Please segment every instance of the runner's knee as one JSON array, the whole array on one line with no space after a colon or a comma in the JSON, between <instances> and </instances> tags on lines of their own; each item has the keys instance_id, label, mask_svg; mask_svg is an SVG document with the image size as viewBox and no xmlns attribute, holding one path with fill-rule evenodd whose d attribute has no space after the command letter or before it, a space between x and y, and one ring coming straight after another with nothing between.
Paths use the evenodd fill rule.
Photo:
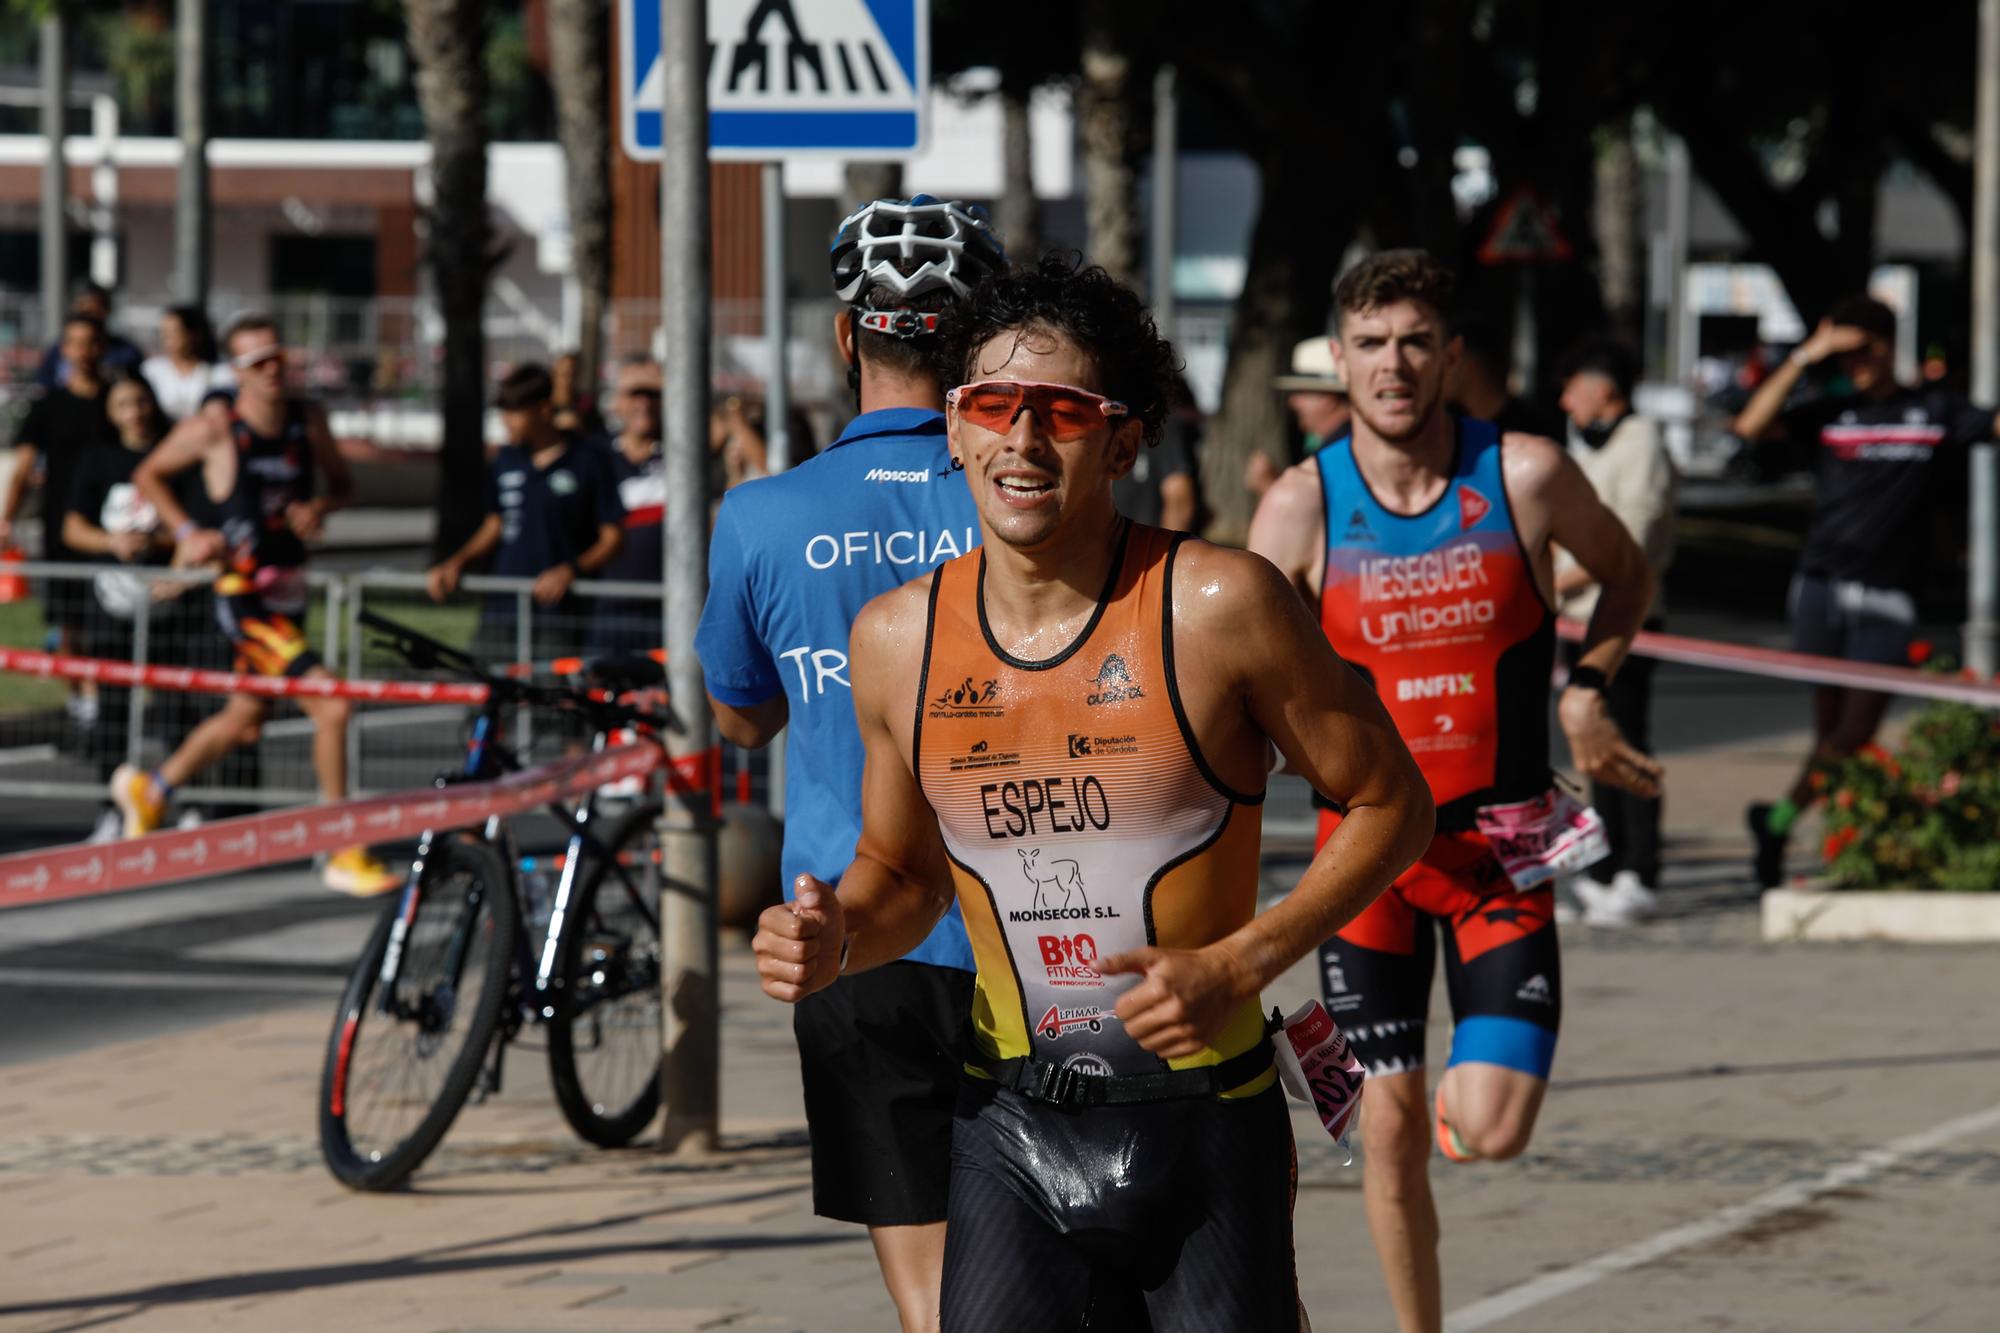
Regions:
<instances>
[{"instance_id":1,"label":"runner's knee","mask_svg":"<svg viewBox=\"0 0 2000 1333\"><path fill-rule=\"evenodd\" d=\"M1503 1161L1519 1156L1527 1147L1532 1136L1533 1122L1530 1117L1515 1113L1508 1113L1485 1123L1467 1123L1455 1119L1451 1125L1458 1138L1482 1160Z\"/></svg>"},{"instance_id":2,"label":"runner's knee","mask_svg":"<svg viewBox=\"0 0 2000 1333\"><path fill-rule=\"evenodd\" d=\"M1421 1174L1426 1171L1431 1150L1432 1128L1420 1096L1413 1104L1408 1098L1392 1096L1374 1097L1372 1088L1363 1098L1360 1113L1363 1141L1367 1161L1394 1175Z\"/></svg>"}]
</instances>

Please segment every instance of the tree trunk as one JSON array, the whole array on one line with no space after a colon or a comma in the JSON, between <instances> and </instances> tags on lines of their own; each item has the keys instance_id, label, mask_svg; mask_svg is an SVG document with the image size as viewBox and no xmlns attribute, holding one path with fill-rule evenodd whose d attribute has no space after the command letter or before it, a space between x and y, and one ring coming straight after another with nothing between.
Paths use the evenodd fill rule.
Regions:
<instances>
[{"instance_id":1,"label":"tree trunk","mask_svg":"<svg viewBox=\"0 0 2000 1333\"><path fill-rule=\"evenodd\" d=\"M1207 535L1217 541L1240 542L1247 536L1252 500L1244 484L1244 468L1254 450L1266 451L1281 467L1288 462L1287 440L1291 428L1281 395L1273 389L1272 379L1288 370L1290 353L1299 340L1326 330L1336 269L1354 231L1352 196L1339 192L1351 184L1329 161L1324 143L1281 147L1261 160L1262 198L1250 245L1244 285L1233 312L1221 405L1208 424L1201 451L1202 486L1215 514Z\"/></svg>"},{"instance_id":2,"label":"tree trunk","mask_svg":"<svg viewBox=\"0 0 2000 1333\"><path fill-rule=\"evenodd\" d=\"M893 161L879 162L851 162L846 165L844 175L846 198L839 201L843 217L867 203L878 199L902 197L903 186L902 163Z\"/></svg>"},{"instance_id":3,"label":"tree trunk","mask_svg":"<svg viewBox=\"0 0 2000 1333\"><path fill-rule=\"evenodd\" d=\"M1085 211L1088 258L1108 271L1117 280L1136 289L1142 281L1137 180L1132 158L1133 97L1136 86L1131 59L1117 33L1118 7L1112 0L1086 0L1077 113L1084 171Z\"/></svg>"},{"instance_id":4,"label":"tree trunk","mask_svg":"<svg viewBox=\"0 0 2000 1333\"><path fill-rule=\"evenodd\" d=\"M1003 181L996 224L1011 261L1018 266L1032 266L1043 248L1039 207L1032 176L1032 138L1029 91L1012 90L1003 84L1000 94L1003 114Z\"/></svg>"},{"instance_id":5,"label":"tree trunk","mask_svg":"<svg viewBox=\"0 0 2000 1333\"><path fill-rule=\"evenodd\" d=\"M1637 348L1643 331L1643 296L1641 280L1641 216L1642 198L1638 165L1629 116L1612 122L1603 130L1595 158L1595 191L1593 219L1599 263L1599 286L1612 333Z\"/></svg>"},{"instance_id":6,"label":"tree trunk","mask_svg":"<svg viewBox=\"0 0 2000 1333\"><path fill-rule=\"evenodd\" d=\"M604 321L610 295L610 128L606 71L609 58L609 11L605 0L549 0L548 29L558 134L565 158L572 268L580 293L579 383L594 390L601 380L600 365Z\"/></svg>"},{"instance_id":7,"label":"tree trunk","mask_svg":"<svg viewBox=\"0 0 2000 1333\"><path fill-rule=\"evenodd\" d=\"M405 0L409 45L415 68L415 84L431 156L431 201L426 211L426 254L444 324L443 419L436 543L440 553L458 549L483 519L485 370L483 307L492 260L492 239L487 210L487 79L484 56L489 20L487 0Z\"/></svg>"}]
</instances>

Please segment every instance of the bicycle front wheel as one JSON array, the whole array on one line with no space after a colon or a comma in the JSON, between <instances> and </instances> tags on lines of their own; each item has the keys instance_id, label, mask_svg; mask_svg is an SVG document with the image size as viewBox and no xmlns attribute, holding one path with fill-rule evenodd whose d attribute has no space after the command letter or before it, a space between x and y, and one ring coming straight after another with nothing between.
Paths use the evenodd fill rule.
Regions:
<instances>
[{"instance_id":1,"label":"bicycle front wheel","mask_svg":"<svg viewBox=\"0 0 2000 1333\"><path fill-rule=\"evenodd\" d=\"M504 865L491 848L455 839L433 844L413 905L401 893L388 906L347 984L326 1051L320 1097L320 1134L323 1156L333 1175L352 1188L377 1191L394 1188L416 1170L443 1137L472 1089L495 1033L508 995L520 910ZM392 987L381 990L385 960L405 919Z\"/></svg>"},{"instance_id":2,"label":"bicycle front wheel","mask_svg":"<svg viewBox=\"0 0 2000 1333\"><path fill-rule=\"evenodd\" d=\"M661 811L657 804L635 807L603 839L613 857L587 854L563 928L560 988L548 1036L552 1085L565 1118L586 1141L605 1147L622 1147L643 1132L659 1110L661 1042L659 887L655 823Z\"/></svg>"}]
</instances>

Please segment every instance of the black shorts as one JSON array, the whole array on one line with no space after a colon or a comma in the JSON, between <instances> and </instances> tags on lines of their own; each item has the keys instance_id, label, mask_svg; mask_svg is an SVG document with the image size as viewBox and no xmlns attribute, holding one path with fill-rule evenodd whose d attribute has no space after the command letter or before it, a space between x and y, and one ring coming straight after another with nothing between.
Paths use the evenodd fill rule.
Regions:
<instances>
[{"instance_id":1,"label":"black shorts","mask_svg":"<svg viewBox=\"0 0 2000 1333\"><path fill-rule=\"evenodd\" d=\"M300 677L323 664L318 654L312 649L300 625L288 615L272 610L247 579L227 573L215 585L215 604L218 627L234 650L234 670L269 677Z\"/></svg>"},{"instance_id":2,"label":"black shorts","mask_svg":"<svg viewBox=\"0 0 2000 1333\"><path fill-rule=\"evenodd\" d=\"M1320 948L1321 978L1325 1006L1372 1075L1412 1072L1425 1064L1425 1032L1439 937L1443 937L1447 988L1455 1022L1449 1063L1495 1063L1546 1080L1553 1062L1562 1009L1560 961L1552 887L1515 890L1481 833L1438 833L1425 853L1393 885ZM1323 844L1337 816L1323 815L1319 841Z\"/></svg>"},{"instance_id":3,"label":"black shorts","mask_svg":"<svg viewBox=\"0 0 2000 1333\"><path fill-rule=\"evenodd\" d=\"M1205 1098L1070 1111L1038 1103L979 1079L967 1078L954 1124L951 1185L941 1305L941 1333L1068 1333L1072 1330L1150 1329L1155 1333L1266 1333L1297 1329L1299 1312L1292 1227L1297 1160L1284 1093L1277 1085L1239 1101Z\"/></svg>"},{"instance_id":4,"label":"black shorts","mask_svg":"<svg viewBox=\"0 0 2000 1333\"><path fill-rule=\"evenodd\" d=\"M820 1216L872 1226L924 1225L945 1221L949 1183L953 1109L964 1066L974 974L960 969L914 962L899 962L847 977L798 1003L794 1015L812 1154L814 1210Z\"/></svg>"},{"instance_id":5,"label":"black shorts","mask_svg":"<svg viewBox=\"0 0 2000 1333\"><path fill-rule=\"evenodd\" d=\"M1915 630L1916 612L1913 598L1907 592L1801 573L1794 578L1789 593L1795 651L1854 661L1893 666L1909 666L1908 651Z\"/></svg>"}]
</instances>

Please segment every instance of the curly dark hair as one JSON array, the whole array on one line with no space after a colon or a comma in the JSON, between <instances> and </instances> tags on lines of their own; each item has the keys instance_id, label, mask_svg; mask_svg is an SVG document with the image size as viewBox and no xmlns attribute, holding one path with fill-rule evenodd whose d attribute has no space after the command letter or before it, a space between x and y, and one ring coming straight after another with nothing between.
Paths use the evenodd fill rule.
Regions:
<instances>
[{"instance_id":1,"label":"curly dark hair","mask_svg":"<svg viewBox=\"0 0 2000 1333\"><path fill-rule=\"evenodd\" d=\"M980 375L975 363L978 351L997 337L1034 331L1061 334L1095 361L1106 397L1126 404L1133 419L1142 423L1147 444L1156 442L1170 405L1175 378L1182 367L1170 341L1160 336L1149 312L1138 296L1098 266L1085 266L1077 252L1050 251L1034 265L988 279L976 287L946 331L948 362L957 374L948 383L969 382Z\"/></svg>"}]
</instances>

